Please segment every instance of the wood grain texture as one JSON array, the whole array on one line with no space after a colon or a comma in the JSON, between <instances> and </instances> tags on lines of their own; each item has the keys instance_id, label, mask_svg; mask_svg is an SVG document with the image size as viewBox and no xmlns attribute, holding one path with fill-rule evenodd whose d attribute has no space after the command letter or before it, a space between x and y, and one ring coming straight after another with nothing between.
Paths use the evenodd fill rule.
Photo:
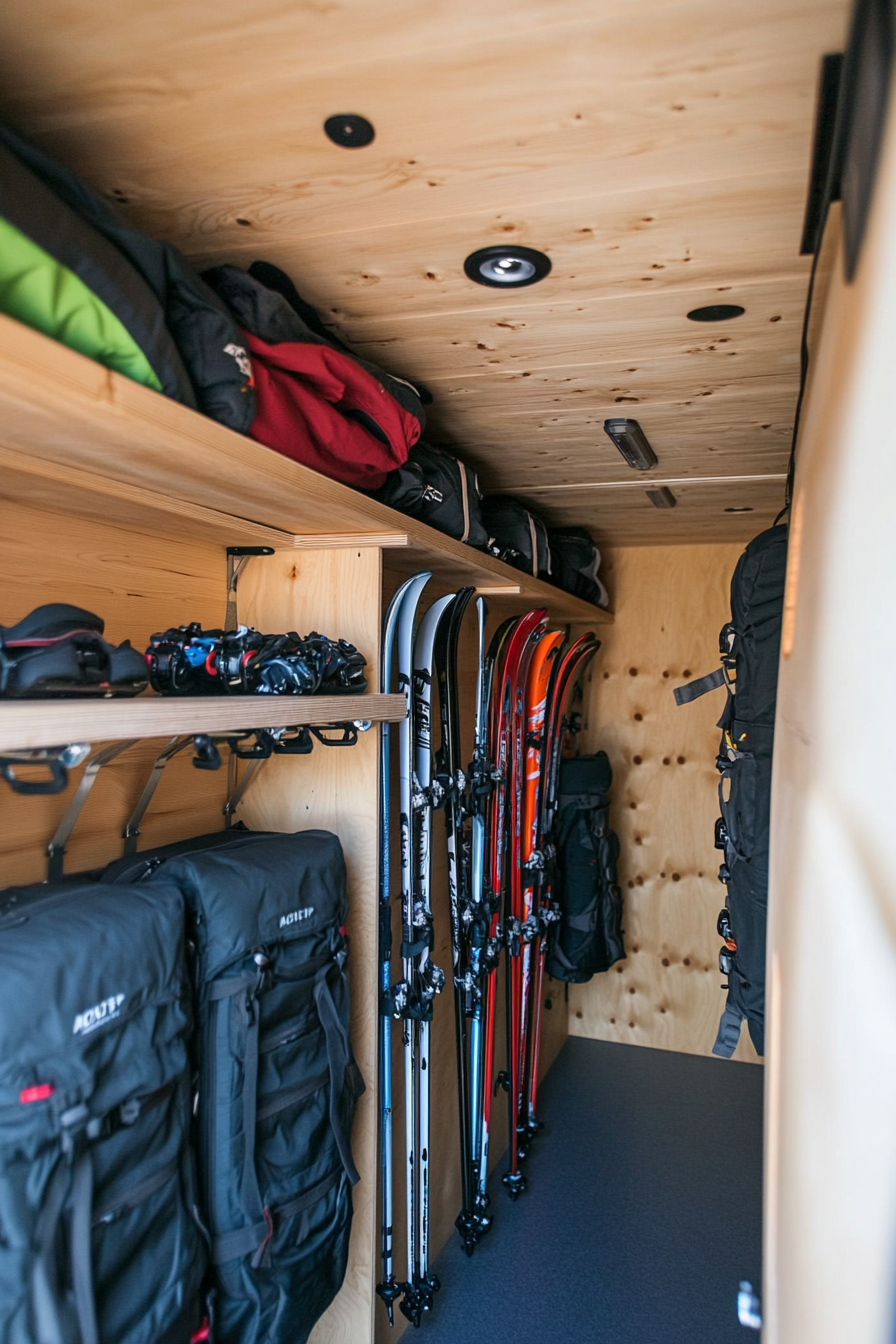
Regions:
<instances>
[{"instance_id":1,"label":"wood grain texture","mask_svg":"<svg viewBox=\"0 0 896 1344\"><path fill-rule=\"evenodd\" d=\"M151 632L195 619L210 627L220 623L226 603L226 566L223 545L183 541L177 547L160 545L156 536L83 519L4 503L0 531L0 622L11 625L43 602L64 601L85 607L106 619L106 637L115 644L129 638L136 648L144 648ZM102 770L69 844L66 867L73 872L105 864L122 853L122 829L137 800L162 740L141 743ZM170 762L142 828L141 848L157 845L222 828L227 774L196 774L186 753ZM82 771L74 770L67 791L53 797L23 797L0 785L0 884L41 881L46 877L45 849L71 797Z\"/></svg>"},{"instance_id":2,"label":"wood grain texture","mask_svg":"<svg viewBox=\"0 0 896 1344\"><path fill-rule=\"evenodd\" d=\"M205 697L166 698L149 693L128 700L74 702L63 700L0 703L0 752L58 745L70 741L96 743L114 741L129 737L150 737L205 733L227 733L245 729L294 727L304 724L320 726L353 721L396 722L406 715L403 697L378 695L285 697L249 696L224 699Z\"/></svg>"},{"instance_id":3,"label":"wood grain texture","mask_svg":"<svg viewBox=\"0 0 896 1344\"><path fill-rule=\"evenodd\" d=\"M297 830L320 827L337 833L345 850L349 888L349 967L352 995L351 1035L356 1058L368 1088L357 1108L352 1137L353 1154L362 1179L353 1191L354 1215L347 1273L342 1290L311 1333L312 1344L351 1344L371 1338L373 1315L378 1110L376 1072L378 730L374 728L349 749L315 747L311 757L271 759L251 782L239 814L252 829ZM380 553L377 548L343 549L280 553L248 568L240 584L240 617L263 629L321 630L351 640L367 658L370 683L378 686L380 623Z\"/></svg>"},{"instance_id":4,"label":"wood grain texture","mask_svg":"<svg viewBox=\"0 0 896 1344\"><path fill-rule=\"evenodd\" d=\"M718 400L708 445L700 413L682 405L658 428L682 473L704 474L705 448L717 449L716 474L750 468L753 426L772 422L785 437L796 392L796 357L809 260L798 256L819 57L843 45L847 0L737 0L721 9L710 0L495 1L486 17L469 3L386 1L373 18L363 0L287 7L281 0L228 0L210 28L199 0L163 0L149 15L131 0L117 6L114 25L96 0L43 0L38 18L23 0L10 0L0 17L0 109L27 134L80 172L137 225L179 244L197 264L266 258L284 267L337 331L399 374L433 384L432 430L479 467L490 486L551 481L557 465L573 480L592 451L594 425L575 403L599 410L620 395L660 408L710 391ZM466 254L494 241L545 250L554 268L542 284L510 294L477 286L462 274ZM348 152L328 142L320 127L328 115L350 107L372 118L377 136L365 150ZM691 307L748 296L739 330L695 329L684 318ZM467 404L459 380L557 369L559 388L494 380ZM325 524L294 524L293 531L360 531L366 525L343 497ZM253 520L280 528L283 514L249 488L246 505ZM625 369L685 354L690 366L625 377ZM618 365L607 387L600 372L577 381L574 365ZM662 521L645 515L643 542L667 540ZM606 540L628 543L629 529ZM733 343L712 351L716 335Z\"/></svg>"},{"instance_id":5,"label":"wood grain texture","mask_svg":"<svg viewBox=\"0 0 896 1344\"><path fill-rule=\"evenodd\" d=\"M716 759L721 691L679 709L671 689L718 666L718 631L728 618L730 577L742 548L741 544L616 549L605 557L606 570L620 610L615 626L600 634L603 644L591 669L586 702L586 750L606 749L614 772L610 821L621 840L620 878L623 894L627 960L585 985L570 987L570 1033L575 1035L697 1054L710 1054L724 1002L718 963L717 913L723 902L723 890L716 879L720 856L713 846L713 826L718 812ZM756 1059L744 1031L735 1059Z\"/></svg>"},{"instance_id":6,"label":"wood grain texture","mask_svg":"<svg viewBox=\"0 0 896 1344\"><path fill-rule=\"evenodd\" d=\"M247 517L260 521L265 540L299 535L306 547L308 536L356 533L360 544L383 531L408 538L407 552L450 579L461 573L463 582L518 583L528 599L551 603L561 614L589 618L593 608L566 594L430 528L104 368L8 318L0 316L0 405L5 413L4 438L15 450L17 463L35 458L38 477L51 480L58 467L61 481L73 467L78 474L74 493L60 492L68 507L79 507L94 475L102 480L87 513L97 513L97 498L114 518L119 483L122 487L125 520L146 529L159 521L158 496L172 499L173 535L182 535L194 504L203 533L210 509L239 520L236 535L245 536ZM34 493L26 469L10 474L5 489L13 496L21 484L24 499L31 501ZM222 546L229 543L233 534L224 520ZM597 613L594 620L611 620L607 613Z\"/></svg>"}]
</instances>

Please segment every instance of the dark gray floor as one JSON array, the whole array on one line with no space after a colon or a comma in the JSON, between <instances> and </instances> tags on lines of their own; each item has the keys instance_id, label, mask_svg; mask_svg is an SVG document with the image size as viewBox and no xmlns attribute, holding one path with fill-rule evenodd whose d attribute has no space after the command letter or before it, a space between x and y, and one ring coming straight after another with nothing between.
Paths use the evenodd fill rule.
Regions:
<instances>
[{"instance_id":1,"label":"dark gray floor","mask_svg":"<svg viewBox=\"0 0 896 1344\"><path fill-rule=\"evenodd\" d=\"M759 1283L761 1259L762 1068L755 1066L572 1038L545 1082L541 1110L547 1126L527 1159L528 1191L512 1206L500 1186L501 1165L493 1178L494 1226L469 1261L457 1240L447 1247L435 1266L443 1286L419 1336L428 1344L746 1344L758 1337L738 1324L734 1307L740 1278Z\"/></svg>"}]
</instances>

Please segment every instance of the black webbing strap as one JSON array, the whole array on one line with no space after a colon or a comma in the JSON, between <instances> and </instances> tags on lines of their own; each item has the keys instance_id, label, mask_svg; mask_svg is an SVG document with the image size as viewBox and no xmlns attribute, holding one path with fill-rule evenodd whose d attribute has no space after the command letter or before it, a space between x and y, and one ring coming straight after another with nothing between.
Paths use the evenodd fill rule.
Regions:
<instances>
[{"instance_id":1,"label":"black webbing strap","mask_svg":"<svg viewBox=\"0 0 896 1344\"><path fill-rule=\"evenodd\" d=\"M169 1183L177 1173L180 1165L180 1155L178 1154L151 1175L129 1187L115 1190L101 1207L93 1211L92 1226L96 1227L111 1219L114 1214L134 1208Z\"/></svg>"},{"instance_id":2,"label":"black webbing strap","mask_svg":"<svg viewBox=\"0 0 896 1344\"><path fill-rule=\"evenodd\" d=\"M256 1118L258 1122L264 1121L303 1100L326 1085L330 1078L329 1069L325 1069L302 1084L283 1089L269 1096L257 1106Z\"/></svg>"},{"instance_id":3,"label":"black webbing strap","mask_svg":"<svg viewBox=\"0 0 896 1344\"><path fill-rule=\"evenodd\" d=\"M338 1169L302 1195L273 1209L261 1223L222 1234L212 1240L210 1257L213 1264L219 1265L243 1257L252 1252L260 1240L270 1236L276 1224L303 1211L314 1204L343 1179L343 1172Z\"/></svg>"},{"instance_id":4,"label":"black webbing strap","mask_svg":"<svg viewBox=\"0 0 896 1344\"><path fill-rule=\"evenodd\" d=\"M339 1153L346 1173L352 1185L357 1183L360 1177L353 1160L350 1143L350 1136L346 1131L341 1110L351 1057L351 1051L347 1031L339 1016L324 971L315 985L314 996L325 1035L330 1077L330 1120Z\"/></svg>"},{"instance_id":5,"label":"black webbing strap","mask_svg":"<svg viewBox=\"0 0 896 1344\"><path fill-rule=\"evenodd\" d=\"M690 703L711 691L726 685L728 680L725 668L720 666L712 672L700 678L691 681L680 687L674 689L673 693L677 705L681 706Z\"/></svg>"},{"instance_id":6,"label":"black webbing strap","mask_svg":"<svg viewBox=\"0 0 896 1344\"><path fill-rule=\"evenodd\" d=\"M717 1037L712 1049L713 1054L721 1057L730 1058L736 1050L740 1036L743 1018L741 1014L726 1005L720 1020Z\"/></svg>"},{"instance_id":7,"label":"black webbing strap","mask_svg":"<svg viewBox=\"0 0 896 1344\"><path fill-rule=\"evenodd\" d=\"M69 1165L60 1159L48 1183L35 1230L35 1252L31 1273L31 1295L36 1334L40 1344L64 1344L62 1324L60 1317L60 1298L56 1252L59 1222L69 1186L71 1171Z\"/></svg>"},{"instance_id":8,"label":"black webbing strap","mask_svg":"<svg viewBox=\"0 0 896 1344\"><path fill-rule=\"evenodd\" d=\"M71 1260L76 1312L81 1336L81 1344L100 1344L93 1287L91 1244L93 1177L93 1166L90 1148L86 1146L76 1155L73 1166L71 1190L72 1204L71 1233Z\"/></svg>"}]
</instances>

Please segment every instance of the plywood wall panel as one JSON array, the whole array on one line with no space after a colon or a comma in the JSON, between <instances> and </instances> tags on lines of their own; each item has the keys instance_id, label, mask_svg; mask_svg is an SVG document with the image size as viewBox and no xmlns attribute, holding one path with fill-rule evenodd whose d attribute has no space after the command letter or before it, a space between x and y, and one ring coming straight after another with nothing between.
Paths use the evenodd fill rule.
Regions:
<instances>
[{"instance_id":1,"label":"plywood wall panel","mask_svg":"<svg viewBox=\"0 0 896 1344\"><path fill-rule=\"evenodd\" d=\"M74 603L100 615L106 620L106 637L115 644L127 639L142 650L152 632L195 619L210 627L222 622L226 600L226 562L223 547L204 543L171 543L149 534L56 513L1 502L0 515L0 623L10 625L41 604L58 601ZM145 742L102 769L68 847L67 870L74 872L106 863L122 854L122 829L137 800L161 742ZM227 772L196 774L186 752L169 765L142 828L141 847L156 845L222 828ZM74 770L67 791L51 797L22 797L0 783L0 885L45 880L46 847L75 789L81 770Z\"/></svg>"},{"instance_id":2,"label":"plywood wall panel","mask_svg":"<svg viewBox=\"0 0 896 1344\"><path fill-rule=\"evenodd\" d=\"M351 1040L367 1089L358 1106L352 1136L353 1153L362 1179L353 1191L354 1215L348 1265L344 1287L312 1332L312 1344L342 1344L370 1338L373 1316L375 1222L377 1097L376 1070L378 728L374 727L352 748L326 748L316 743L311 757L275 758L265 764L250 784L240 815L252 829L296 830L322 828L335 832L342 842L348 871L350 972L352 999ZM294 629L305 635L313 629L352 641L367 657L370 683L377 686L380 613L380 552L375 548L279 553L250 565L240 585L240 618L267 630Z\"/></svg>"},{"instance_id":3,"label":"plywood wall panel","mask_svg":"<svg viewBox=\"0 0 896 1344\"><path fill-rule=\"evenodd\" d=\"M608 555L606 571L617 613L615 626L601 632L602 647L592 667L587 693L586 749L608 751L614 772L611 821L621 840L620 878L623 893L627 959L608 973L570 990L570 1034L698 1054L710 1054L725 996L721 989L715 921L725 893L716 878L720 857L713 847L713 825L718 812L716 758L721 691L680 709L674 702L671 688L717 666L718 630L729 616L728 587L741 544L618 549ZM745 1032L735 1057L756 1059Z\"/></svg>"}]
</instances>

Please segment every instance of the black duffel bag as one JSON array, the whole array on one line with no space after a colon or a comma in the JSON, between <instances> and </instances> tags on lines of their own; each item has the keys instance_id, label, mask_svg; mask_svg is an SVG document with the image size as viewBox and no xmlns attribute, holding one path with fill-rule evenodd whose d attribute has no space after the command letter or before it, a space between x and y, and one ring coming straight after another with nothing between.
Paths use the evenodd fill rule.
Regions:
<instances>
[{"instance_id":1,"label":"black duffel bag","mask_svg":"<svg viewBox=\"0 0 896 1344\"><path fill-rule=\"evenodd\" d=\"M587 529L581 527L549 528L548 535L552 566L552 581L563 590L597 606L606 608L609 604L609 596L598 575L601 560L600 553Z\"/></svg>"},{"instance_id":2,"label":"black duffel bag","mask_svg":"<svg viewBox=\"0 0 896 1344\"><path fill-rule=\"evenodd\" d=\"M482 497L475 471L446 451L421 441L411 448L406 464L391 472L385 484L373 495L377 500L408 516L416 518L448 536L482 550L487 548L489 538L482 518Z\"/></svg>"},{"instance_id":3,"label":"black duffel bag","mask_svg":"<svg viewBox=\"0 0 896 1344\"><path fill-rule=\"evenodd\" d=\"M509 496L489 495L484 498L482 504L483 519L489 538L487 549L493 555L527 574L545 579L552 579L552 563L547 530L542 518L528 510L524 504Z\"/></svg>"},{"instance_id":4,"label":"black duffel bag","mask_svg":"<svg viewBox=\"0 0 896 1344\"><path fill-rule=\"evenodd\" d=\"M625 957L621 924L622 904L616 867L620 850L618 838L609 826L609 791L613 777L607 753L569 758L561 762L555 829L557 872L554 894L560 908L560 919L551 926L547 968L550 976L572 983L583 983Z\"/></svg>"}]
</instances>

